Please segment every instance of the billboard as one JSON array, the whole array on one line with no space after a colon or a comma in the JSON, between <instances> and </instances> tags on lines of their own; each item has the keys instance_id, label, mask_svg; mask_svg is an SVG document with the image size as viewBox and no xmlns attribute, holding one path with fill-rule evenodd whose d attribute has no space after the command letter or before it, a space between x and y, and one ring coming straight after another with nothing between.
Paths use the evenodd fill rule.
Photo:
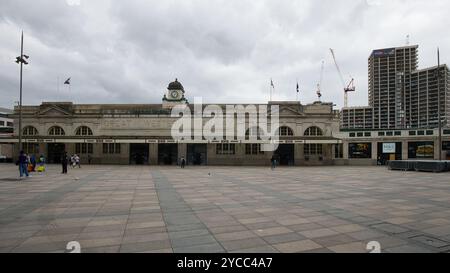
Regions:
<instances>
[{"instance_id":1,"label":"billboard","mask_svg":"<svg viewBox=\"0 0 450 273\"><path fill-rule=\"evenodd\" d=\"M382 149L383 153L388 153L386 154L394 153L395 155L396 151L396 144L394 143L383 143Z\"/></svg>"},{"instance_id":2,"label":"billboard","mask_svg":"<svg viewBox=\"0 0 450 273\"><path fill-rule=\"evenodd\" d=\"M395 48L390 48L386 49L374 50L372 54L374 57L378 57L391 56L395 55Z\"/></svg>"}]
</instances>

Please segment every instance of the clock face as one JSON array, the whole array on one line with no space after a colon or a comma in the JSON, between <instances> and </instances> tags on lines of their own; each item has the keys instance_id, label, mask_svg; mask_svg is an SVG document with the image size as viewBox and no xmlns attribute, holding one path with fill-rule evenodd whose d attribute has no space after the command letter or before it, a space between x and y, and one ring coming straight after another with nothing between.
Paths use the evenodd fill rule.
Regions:
<instances>
[{"instance_id":1,"label":"clock face","mask_svg":"<svg viewBox=\"0 0 450 273\"><path fill-rule=\"evenodd\" d=\"M170 94L172 98L178 98L178 92L176 91L172 91Z\"/></svg>"}]
</instances>

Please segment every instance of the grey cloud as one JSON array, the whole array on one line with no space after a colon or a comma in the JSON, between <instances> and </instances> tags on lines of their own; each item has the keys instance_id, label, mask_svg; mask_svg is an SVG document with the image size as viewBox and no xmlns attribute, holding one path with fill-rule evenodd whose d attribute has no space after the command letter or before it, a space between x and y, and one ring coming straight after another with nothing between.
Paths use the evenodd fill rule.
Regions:
<instances>
[{"instance_id":1,"label":"grey cloud","mask_svg":"<svg viewBox=\"0 0 450 273\"><path fill-rule=\"evenodd\" d=\"M14 61L19 49L20 30L25 31L25 50L31 57L29 66L24 70L24 103L37 104L44 100L72 100L78 103L159 103L168 83L177 77L186 88L188 99L193 100L194 96L202 96L205 102L263 102L268 100L270 77L275 81L274 99L296 99L295 86L299 80L301 90L300 99L306 103L316 100L315 90L319 77L321 60L325 61L323 84L323 100L335 102L339 108L343 102L342 88L331 59L328 48L334 49L345 78L351 74L356 80L358 91L350 95L350 105L367 105L367 59L372 49L377 48L403 45L407 34L411 34L411 43L420 44L420 66L433 65L435 46L440 45L444 63L450 40L445 34L449 19L445 11L449 9L450 3L442 0L434 1L432 6L426 1L343 0L265 1L227 1L223 0L203 1L145 1L141 0L121 1L81 1L80 6L69 6L66 1L47 1L3 0L0 5L0 107L11 107L18 97L18 68ZM67 77L72 77L71 91L61 83ZM60 91L57 91L57 77L60 77Z\"/></svg>"}]
</instances>

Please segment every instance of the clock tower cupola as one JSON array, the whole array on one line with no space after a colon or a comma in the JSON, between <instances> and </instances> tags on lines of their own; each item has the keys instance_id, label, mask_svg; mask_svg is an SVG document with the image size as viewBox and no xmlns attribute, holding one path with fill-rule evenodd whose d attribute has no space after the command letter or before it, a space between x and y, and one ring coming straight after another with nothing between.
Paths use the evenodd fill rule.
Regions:
<instances>
[{"instance_id":1,"label":"clock tower cupola","mask_svg":"<svg viewBox=\"0 0 450 273\"><path fill-rule=\"evenodd\" d=\"M168 85L167 90L162 100L163 102L163 107L166 108L170 108L178 104L186 104L188 103L184 95L185 91L183 85L176 79Z\"/></svg>"}]
</instances>

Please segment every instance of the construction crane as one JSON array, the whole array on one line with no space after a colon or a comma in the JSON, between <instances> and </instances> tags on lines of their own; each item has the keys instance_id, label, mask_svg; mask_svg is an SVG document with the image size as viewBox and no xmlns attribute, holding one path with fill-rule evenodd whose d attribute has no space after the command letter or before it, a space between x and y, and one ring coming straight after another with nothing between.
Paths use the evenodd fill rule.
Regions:
<instances>
[{"instance_id":1,"label":"construction crane","mask_svg":"<svg viewBox=\"0 0 450 273\"><path fill-rule=\"evenodd\" d=\"M322 97L321 91L321 87L323 76L324 65L324 61L322 60L321 66L320 79L318 84L317 85L317 89L316 93L320 102L321 99L321 95Z\"/></svg>"},{"instance_id":2,"label":"construction crane","mask_svg":"<svg viewBox=\"0 0 450 273\"><path fill-rule=\"evenodd\" d=\"M336 68L340 78L341 82L343 86L344 92L344 106L345 108L348 107L348 92L352 92L355 91L354 80L352 77L348 84L345 84L345 82L340 69L336 60L336 58L333 49L330 48L330 51L332 55L335 65Z\"/></svg>"}]
</instances>

